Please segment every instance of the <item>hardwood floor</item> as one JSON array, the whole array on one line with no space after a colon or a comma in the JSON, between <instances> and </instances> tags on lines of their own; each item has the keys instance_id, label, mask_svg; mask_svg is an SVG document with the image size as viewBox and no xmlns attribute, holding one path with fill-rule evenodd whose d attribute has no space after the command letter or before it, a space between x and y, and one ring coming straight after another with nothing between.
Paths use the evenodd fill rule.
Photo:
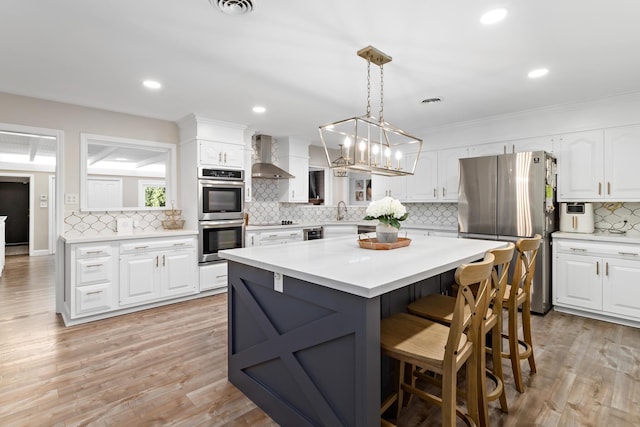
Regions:
<instances>
[{"instance_id":1,"label":"hardwood floor","mask_svg":"<svg viewBox=\"0 0 640 427\"><path fill-rule=\"evenodd\" d=\"M74 426L78 425L121 426L276 426L274 422L226 380L226 353L227 331L225 294L172 305L82 325L66 328L54 311L54 276L53 257L10 256L0 282L0 426ZM640 426L640 330L554 312L543 316L533 316L535 353L539 373L529 376L528 365L523 364L526 390L522 395L515 391L508 361L504 361L506 386L510 409L509 415L501 413L496 401L491 404L490 413L492 426ZM439 409L414 399L398 421L399 426L423 427L440 425Z\"/></svg>"}]
</instances>

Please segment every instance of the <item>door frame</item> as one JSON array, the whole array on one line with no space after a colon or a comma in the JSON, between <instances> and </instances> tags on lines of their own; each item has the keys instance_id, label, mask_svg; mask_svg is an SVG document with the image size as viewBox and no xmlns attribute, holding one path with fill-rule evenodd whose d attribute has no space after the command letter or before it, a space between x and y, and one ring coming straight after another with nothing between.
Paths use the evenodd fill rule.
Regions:
<instances>
[{"instance_id":1,"label":"door frame","mask_svg":"<svg viewBox=\"0 0 640 427\"><path fill-rule=\"evenodd\" d=\"M55 167L56 185L55 191L56 195L56 217L55 221L56 257L55 265L56 275L56 312L61 313L63 308L64 302L64 242L61 237L64 233L64 203L60 202L64 193L64 150L65 134L63 130L6 123L0 123L0 128L15 132L32 133L41 135L52 136L56 138L56 163Z\"/></svg>"},{"instance_id":2,"label":"door frame","mask_svg":"<svg viewBox=\"0 0 640 427\"><path fill-rule=\"evenodd\" d=\"M48 210L48 222L49 226L48 231L48 248L49 254L55 254L56 250L57 228L57 207L58 201L56 197L56 193L55 188L57 179L55 174L53 175L49 175L48 180L49 185L48 188L49 209Z\"/></svg>"}]
</instances>

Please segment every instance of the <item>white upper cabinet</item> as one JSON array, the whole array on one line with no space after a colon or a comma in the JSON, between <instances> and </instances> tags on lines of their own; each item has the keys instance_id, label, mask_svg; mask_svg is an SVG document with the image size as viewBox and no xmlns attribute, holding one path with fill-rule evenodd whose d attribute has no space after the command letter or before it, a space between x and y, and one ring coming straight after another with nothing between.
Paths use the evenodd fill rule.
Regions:
<instances>
[{"instance_id":1,"label":"white upper cabinet","mask_svg":"<svg viewBox=\"0 0 640 427\"><path fill-rule=\"evenodd\" d=\"M600 200L604 198L604 163L603 159L604 151L604 132L600 130L579 132L562 135L556 138L560 145L556 151L558 175L558 200L562 201L567 200L585 201L594 200Z\"/></svg>"},{"instance_id":2,"label":"white upper cabinet","mask_svg":"<svg viewBox=\"0 0 640 427\"><path fill-rule=\"evenodd\" d=\"M617 201L640 201L640 125L629 126L606 129L604 135L605 140L604 147L604 170L605 174L604 193L606 198Z\"/></svg>"},{"instance_id":3,"label":"white upper cabinet","mask_svg":"<svg viewBox=\"0 0 640 427\"><path fill-rule=\"evenodd\" d=\"M203 166L218 166L236 169L242 169L244 166L245 149L244 144L226 143L213 141L199 140L200 156L200 164Z\"/></svg>"},{"instance_id":4,"label":"white upper cabinet","mask_svg":"<svg viewBox=\"0 0 640 427\"><path fill-rule=\"evenodd\" d=\"M458 198L459 176L459 159L468 156L468 148L455 148L453 149L442 150L438 152L438 200L445 202L457 202Z\"/></svg>"},{"instance_id":5,"label":"white upper cabinet","mask_svg":"<svg viewBox=\"0 0 640 427\"><path fill-rule=\"evenodd\" d=\"M534 137L495 143L481 144L470 147L468 157L477 157L521 152L538 151L545 151L550 153L554 153L554 142L553 138L549 136L543 137Z\"/></svg>"},{"instance_id":6,"label":"white upper cabinet","mask_svg":"<svg viewBox=\"0 0 640 427\"><path fill-rule=\"evenodd\" d=\"M291 138L283 138L278 140L280 156L279 157L279 166L294 176L294 178L282 180L279 180L280 202L299 203L308 203L309 195L309 143Z\"/></svg>"},{"instance_id":7,"label":"white upper cabinet","mask_svg":"<svg viewBox=\"0 0 640 427\"><path fill-rule=\"evenodd\" d=\"M563 201L607 201L640 201L640 170L637 159L640 158L640 125L634 125L601 130L573 133L559 137L559 148L556 152L558 159L558 200Z\"/></svg>"},{"instance_id":8,"label":"white upper cabinet","mask_svg":"<svg viewBox=\"0 0 640 427\"><path fill-rule=\"evenodd\" d=\"M410 202L422 202L433 201L437 199L438 177L438 154L435 150L421 153L413 176L406 177L406 200ZM415 161L416 154L406 156L409 161Z\"/></svg>"}]
</instances>

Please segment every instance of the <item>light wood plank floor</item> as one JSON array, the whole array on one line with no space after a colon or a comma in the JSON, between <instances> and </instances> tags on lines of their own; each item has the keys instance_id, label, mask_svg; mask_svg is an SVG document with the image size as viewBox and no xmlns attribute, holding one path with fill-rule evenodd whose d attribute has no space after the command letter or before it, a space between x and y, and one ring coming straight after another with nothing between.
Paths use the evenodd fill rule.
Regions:
<instances>
[{"instance_id":1,"label":"light wood plank floor","mask_svg":"<svg viewBox=\"0 0 640 427\"><path fill-rule=\"evenodd\" d=\"M123 426L276 426L267 416L226 380L226 294L219 295L68 328L54 312L53 257L10 256L0 282L0 426L74 426L78 425ZM640 330L553 312L543 317L535 315L533 324L538 373L530 376L525 363L526 393L515 392L507 360L505 368L510 414L501 413L496 402L491 404L491 424L495 426L640 426ZM440 425L439 409L414 399L398 421L399 426L423 427Z\"/></svg>"}]
</instances>

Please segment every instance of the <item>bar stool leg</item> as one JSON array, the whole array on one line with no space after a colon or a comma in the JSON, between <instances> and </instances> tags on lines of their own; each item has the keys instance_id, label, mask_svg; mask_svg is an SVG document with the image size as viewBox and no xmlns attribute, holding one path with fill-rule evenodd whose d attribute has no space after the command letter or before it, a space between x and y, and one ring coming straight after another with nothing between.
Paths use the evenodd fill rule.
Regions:
<instances>
[{"instance_id":1,"label":"bar stool leg","mask_svg":"<svg viewBox=\"0 0 640 427\"><path fill-rule=\"evenodd\" d=\"M524 391L524 387L522 379L522 371L520 363L518 343L518 313L517 306L510 304L508 310L509 320L508 318L509 352L515 385L518 392L523 393Z\"/></svg>"},{"instance_id":2,"label":"bar stool leg","mask_svg":"<svg viewBox=\"0 0 640 427\"><path fill-rule=\"evenodd\" d=\"M529 348L533 349L531 329L530 299L528 297L523 306L522 313L523 333L524 341L528 344ZM528 360L531 373L537 373L533 350L531 350Z\"/></svg>"},{"instance_id":3,"label":"bar stool leg","mask_svg":"<svg viewBox=\"0 0 640 427\"><path fill-rule=\"evenodd\" d=\"M504 379L502 365L502 356L501 358L502 348L501 324L499 321L495 326L492 332L492 353L493 369L494 375L502 381L503 385L503 390L499 397L501 409L504 413L508 412L508 407L506 395L506 391L504 388Z\"/></svg>"}]
</instances>

